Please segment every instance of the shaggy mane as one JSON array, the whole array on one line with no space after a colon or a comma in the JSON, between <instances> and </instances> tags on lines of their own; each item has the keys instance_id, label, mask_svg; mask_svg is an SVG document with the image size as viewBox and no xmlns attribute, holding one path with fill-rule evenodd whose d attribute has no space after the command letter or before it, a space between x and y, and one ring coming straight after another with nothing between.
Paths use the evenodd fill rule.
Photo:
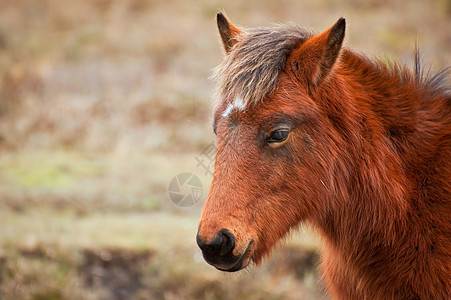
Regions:
<instances>
[{"instance_id":1,"label":"shaggy mane","mask_svg":"<svg viewBox=\"0 0 451 300\"><path fill-rule=\"evenodd\" d=\"M292 23L284 25L277 25L273 27L245 29L243 33L238 37L238 41L220 65L213 70L212 80L216 82L216 89L215 93L216 105L224 101L231 102L237 97L241 98L245 107L257 104L263 100L267 95L271 95L277 87L279 80L280 72L285 68L286 60L293 49L312 36L312 32ZM451 71L450 67L446 68L431 76L429 72L424 75L418 49L416 47L414 70L397 65L391 66L385 63L372 61L367 58L352 51L351 52L379 70L390 69L393 74L397 74L409 80L415 80L432 93L441 93L449 95L451 90L449 83L449 78Z\"/></svg>"},{"instance_id":2,"label":"shaggy mane","mask_svg":"<svg viewBox=\"0 0 451 300\"><path fill-rule=\"evenodd\" d=\"M224 101L232 101L237 97L241 98L245 107L259 103L267 95L271 94L276 89L279 79L279 74L285 67L286 61L292 49L313 35L310 32L294 24L290 24L264 28L247 29L238 37L238 41L229 54L224 60L214 71L212 78L216 83L216 98L218 103Z\"/></svg>"}]
</instances>

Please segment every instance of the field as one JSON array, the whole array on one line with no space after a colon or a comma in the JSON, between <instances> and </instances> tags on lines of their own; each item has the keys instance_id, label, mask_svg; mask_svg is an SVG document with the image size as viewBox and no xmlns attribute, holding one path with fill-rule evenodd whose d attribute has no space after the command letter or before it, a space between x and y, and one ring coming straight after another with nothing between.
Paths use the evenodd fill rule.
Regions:
<instances>
[{"instance_id":1,"label":"field","mask_svg":"<svg viewBox=\"0 0 451 300\"><path fill-rule=\"evenodd\" d=\"M223 274L205 263L195 242L198 218L212 177L197 161L215 140L210 123L212 82L207 78L224 55L216 29L215 14L223 9L235 24L244 28L293 21L319 31L327 28L343 15L347 20L346 46L387 61L395 60L412 65L415 42L419 45L425 65L433 72L451 64L451 4L449 0L388 1L370 0L334 1L330 0L230 1L133 0L129 1L99 0L72 1L64 0L0 0L0 300L27 299L169 299L327 299L317 278L318 253L321 245L309 228L294 233L275 250L273 256L260 267L253 266L237 274ZM195 174L203 186L201 201L189 207L180 207L169 200L168 187L174 176L185 172Z\"/></svg>"}]
</instances>

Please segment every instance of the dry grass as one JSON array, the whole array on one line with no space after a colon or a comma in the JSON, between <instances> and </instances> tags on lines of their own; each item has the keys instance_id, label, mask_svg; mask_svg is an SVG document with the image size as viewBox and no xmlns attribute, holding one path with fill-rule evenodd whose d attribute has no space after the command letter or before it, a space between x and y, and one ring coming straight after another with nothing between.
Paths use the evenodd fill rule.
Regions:
<instances>
[{"instance_id":1,"label":"dry grass","mask_svg":"<svg viewBox=\"0 0 451 300\"><path fill-rule=\"evenodd\" d=\"M3 234L1 244L0 263L3 281L0 290L7 299L80 299L128 299L132 297L150 299L225 299L237 298L244 299L297 299L303 295L317 295L313 268L317 258L311 251L316 245L315 241L307 235L276 252L276 257L262 268L250 268L248 275L233 275L220 273L205 264L194 243L197 217L189 215L172 215L165 213L93 213L81 216L70 210L55 211L51 209L35 209L19 213L1 212ZM299 268L293 268L293 263L298 263ZM286 294L287 290L294 294L290 296ZM121 289L125 294L120 298Z\"/></svg>"},{"instance_id":2,"label":"dry grass","mask_svg":"<svg viewBox=\"0 0 451 300\"><path fill-rule=\"evenodd\" d=\"M414 44L417 39L425 59L434 71L451 63L451 5L448 0L424 1L307 0L259 1L202 1L198 2L147 0L118 1L106 0L75 1L45 0L7 0L0 3L0 299L311 299L320 295L314 272L316 241L307 235L300 236L274 252L274 257L262 266L237 275L223 274L204 264L194 241L201 202L189 209L178 208L168 199L167 186L172 177L181 172L192 172L199 176L204 186L204 197L211 179L197 164L195 158L214 138L209 122L211 83L208 79L211 69L219 63L223 55L214 21L215 14L223 8L237 25L247 27L280 22L295 21L319 30L327 28L340 16L346 17L348 26L346 44L370 55L411 62Z\"/></svg>"}]
</instances>

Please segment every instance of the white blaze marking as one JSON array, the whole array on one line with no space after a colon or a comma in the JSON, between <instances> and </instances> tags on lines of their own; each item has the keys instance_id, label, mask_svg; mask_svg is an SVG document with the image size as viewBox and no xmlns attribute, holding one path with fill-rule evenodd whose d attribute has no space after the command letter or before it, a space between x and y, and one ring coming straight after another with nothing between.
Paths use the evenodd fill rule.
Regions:
<instances>
[{"instance_id":1,"label":"white blaze marking","mask_svg":"<svg viewBox=\"0 0 451 300\"><path fill-rule=\"evenodd\" d=\"M233 107L232 103L229 103L227 107L222 114L223 117L227 117L230 113L232 111Z\"/></svg>"},{"instance_id":2,"label":"white blaze marking","mask_svg":"<svg viewBox=\"0 0 451 300\"><path fill-rule=\"evenodd\" d=\"M232 102L234 103L229 103L227 107L222 114L223 117L227 117L233 110L243 111L245 108L245 106L242 99L239 97L238 97Z\"/></svg>"}]
</instances>

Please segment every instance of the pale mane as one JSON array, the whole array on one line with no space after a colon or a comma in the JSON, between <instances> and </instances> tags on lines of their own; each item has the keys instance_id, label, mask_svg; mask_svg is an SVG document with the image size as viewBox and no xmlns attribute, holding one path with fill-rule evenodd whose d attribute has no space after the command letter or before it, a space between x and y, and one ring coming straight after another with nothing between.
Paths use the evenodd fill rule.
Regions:
<instances>
[{"instance_id":1,"label":"pale mane","mask_svg":"<svg viewBox=\"0 0 451 300\"><path fill-rule=\"evenodd\" d=\"M271 94L276 89L279 79L279 72L284 69L287 58L291 50L313 34L293 24L289 24L265 28L246 29L244 33L239 36L238 41L230 53L218 67L214 71L212 78L216 83L216 99L217 103L225 101L230 102L238 97L242 100L245 107L259 103L267 95Z\"/></svg>"}]
</instances>

